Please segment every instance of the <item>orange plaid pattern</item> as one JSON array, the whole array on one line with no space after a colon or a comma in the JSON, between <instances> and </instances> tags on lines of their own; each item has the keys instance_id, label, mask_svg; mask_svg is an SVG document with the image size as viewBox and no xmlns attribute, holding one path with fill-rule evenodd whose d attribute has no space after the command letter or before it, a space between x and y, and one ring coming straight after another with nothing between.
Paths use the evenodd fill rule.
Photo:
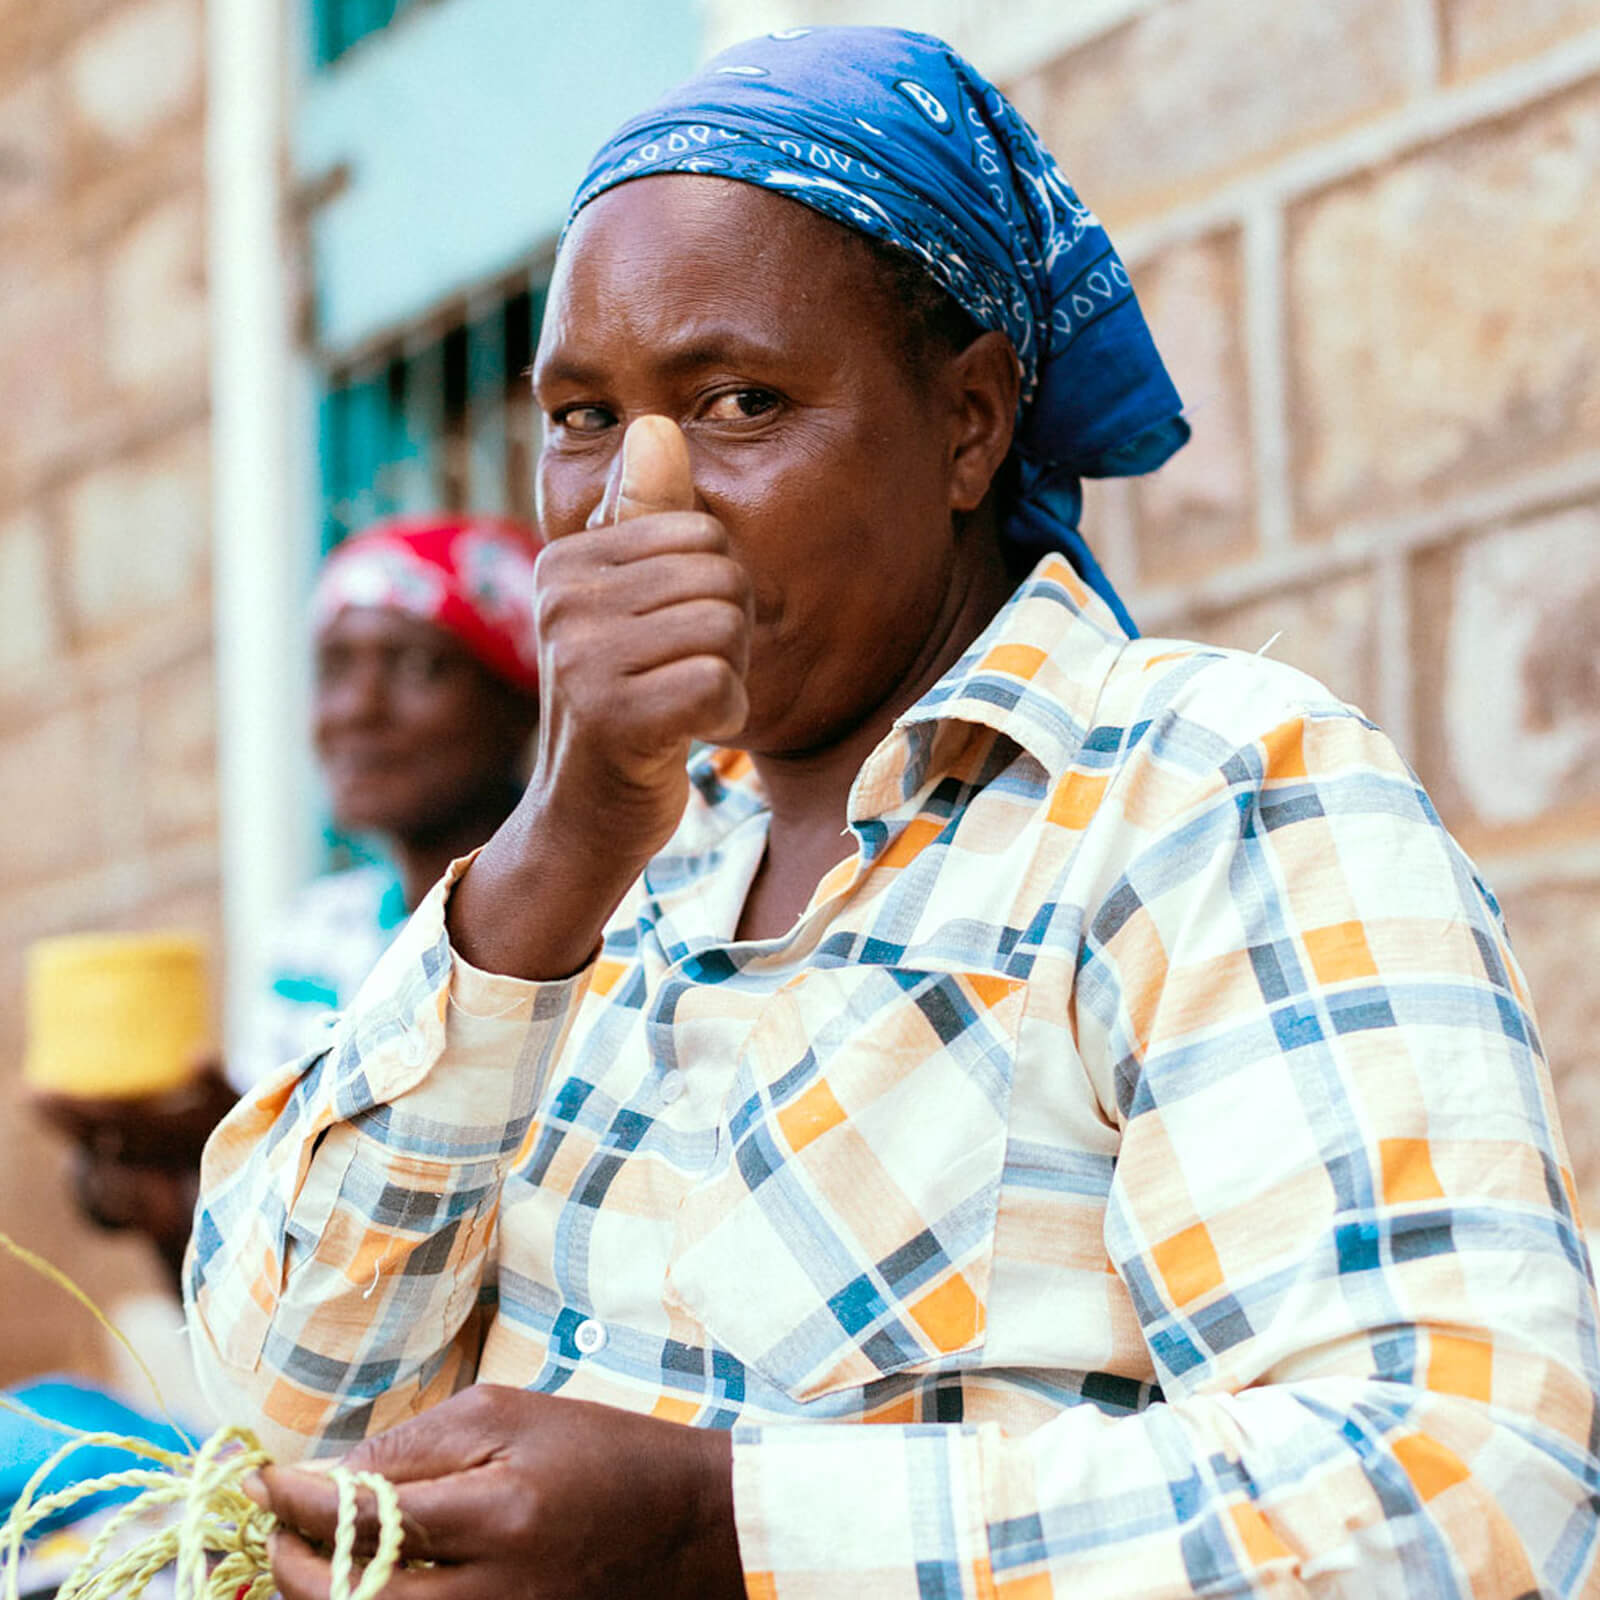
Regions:
<instances>
[{"instance_id":1,"label":"orange plaid pattern","mask_svg":"<svg viewBox=\"0 0 1600 1600\"><path fill-rule=\"evenodd\" d=\"M562 984L522 984L470 969L449 950L442 919L448 881L421 908L320 1054L289 1067L223 1124L209 1149L189 1278L196 1348L220 1406L261 1420L278 1451L335 1450L476 1378L553 1390L734 1432L736 1515L752 1596L1129 1597L1298 1592L1414 1597L1596 1594L1600 1360L1592 1279L1538 1035L1493 902L1391 745L1357 714L1290 669L1221 651L1128 639L1054 557L865 764L850 799L856 858L828 876L787 938L741 946L732 931L765 842L764 804L748 761L724 753L698 760L685 823L615 916L594 969Z\"/></svg>"}]
</instances>

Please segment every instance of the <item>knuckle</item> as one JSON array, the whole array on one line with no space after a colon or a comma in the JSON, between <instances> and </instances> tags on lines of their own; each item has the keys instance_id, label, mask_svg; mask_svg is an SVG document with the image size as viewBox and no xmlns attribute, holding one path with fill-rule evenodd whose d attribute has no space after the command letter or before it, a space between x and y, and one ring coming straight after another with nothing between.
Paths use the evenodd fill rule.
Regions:
<instances>
[{"instance_id":1,"label":"knuckle","mask_svg":"<svg viewBox=\"0 0 1600 1600\"><path fill-rule=\"evenodd\" d=\"M721 565L722 587L722 596L742 611L751 592L750 580L745 568L731 557L726 557Z\"/></svg>"},{"instance_id":2,"label":"knuckle","mask_svg":"<svg viewBox=\"0 0 1600 1600\"><path fill-rule=\"evenodd\" d=\"M518 1487L518 1492L505 1498L501 1515L507 1537L514 1545L529 1545L537 1541L544 1521L542 1499L535 1485L524 1480Z\"/></svg>"},{"instance_id":3,"label":"knuckle","mask_svg":"<svg viewBox=\"0 0 1600 1600\"><path fill-rule=\"evenodd\" d=\"M553 630L544 636L544 648L545 666L549 673L558 681L569 678L584 653L576 648L571 640Z\"/></svg>"},{"instance_id":4,"label":"knuckle","mask_svg":"<svg viewBox=\"0 0 1600 1600\"><path fill-rule=\"evenodd\" d=\"M563 585L558 581L539 583L536 587L533 606L535 625L541 639L546 638L560 626L570 606L570 598Z\"/></svg>"},{"instance_id":5,"label":"knuckle","mask_svg":"<svg viewBox=\"0 0 1600 1600\"><path fill-rule=\"evenodd\" d=\"M742 649L746 631L743 613L720 600L708 608L703 624L702 637L705 644L719 654L728 655Z\"/></svg>"},{"instance_id":6,"label":"knuckle","mask_svg":"<svg viewBox=\"0 0 1600 1600\"><path fill-rule=\"evenodd\" d=\"M725 552L728 546L726 531L720 520L709 513L700 511L687 511L669 514L673 541L679 549L704 554L719 554Z\"/></svg>"},{"instance_id":7,"label":"knuckle","mask_svg":"<svg viewBox=\"0 0 1600 1600\"><path fill-rule=\"evenodd\" d=\"M547 542L536 555L534 563L534 577L536 593L540 593L558 582L563 571L570 564L572 547L564 542Z\"/></svg>"},{"instance_id":8,"label":"knuckle","mask_svg":"<svg viewBox=\"0 0 1600 1600\"><path fill-rule=\"evenodd\" d=\"M460 1414L461 1418L468 1426L480 1427L494 1420L498 1407L498 1398L492 1386L475 1384L461 1391L450 1403Z\"/></svg>"},{"instance_id":9,"label":"knuckle","mask_svg":"<svg viewBox=\"0 0 1600 1600\"><path fill-rule=\"evenodd\" d=\"M705 536L712 549L717 553L725 555L731 548L730 541L725 527L720 520L708 514L702 514L705 527Z\"/></svg>"},{"instance_id":10,"label":"knuckle","mask_svg":"<svg viewBox=\"0 0 1600 1600\"><path fill-rule=\"evenodd\" d=\"M718 657L710 655L698 655L684 662L687 694L699 708L707 708L721 703L735 677L729 664Z\"/></svg>"}]
</instances>

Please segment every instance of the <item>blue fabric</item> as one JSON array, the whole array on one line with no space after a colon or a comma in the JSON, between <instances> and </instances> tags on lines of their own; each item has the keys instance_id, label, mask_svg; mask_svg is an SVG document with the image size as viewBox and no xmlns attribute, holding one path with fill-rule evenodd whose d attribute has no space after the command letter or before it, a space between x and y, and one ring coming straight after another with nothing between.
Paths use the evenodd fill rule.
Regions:
<instances>
[{"instance_id":1,"label":"blue fabric","mask_svg":"<svg viewBox=\"0 0 1600 1600\"><path fill-rule=\"evenodd\" d=\"M104 1391L72 1378L46 1378L3 1392L35 1413L84 1433L106 1432L139 1438L175 1452L186 1453L191 1446L175 1428L145 1416ZM0 1406L0 1520L14 1507L31 1475L72 1436L43 1426L12 1410ZM90 1446L78 1451L49 1475L34 1497L39 1499L70 1484L152 1464L146 1459L111 1446ZM90 1496L44 1520L35 1531L40 1533L73 1522L107 1506L133 1498L140 1491L126 1488Z\"/></svg>"},{"instance_id":2,"label":"blue fabric","mask_svg":"<svg viewBox=\"0 0 1600 1600\"><path fill-rule=\"evenodd\" d=\"M1094 214L1082 204L1037 136L1006 98L942 40L896 28L783 29L719 54L694 78L624 125L593 159L568 216L620 182L666 172L702 173L744 181L793 198L842 224L913 256L979 325L1007 333L1021 360L1023 383L1016 442L1021 493L1002 531L1029 558L1062 549L1133 634L1133 623L1080 534L1081 478L1134 475L1158 468L1190 435L1180 400L1157 352L1124 267Z\"/></svg>"}]
</instances>

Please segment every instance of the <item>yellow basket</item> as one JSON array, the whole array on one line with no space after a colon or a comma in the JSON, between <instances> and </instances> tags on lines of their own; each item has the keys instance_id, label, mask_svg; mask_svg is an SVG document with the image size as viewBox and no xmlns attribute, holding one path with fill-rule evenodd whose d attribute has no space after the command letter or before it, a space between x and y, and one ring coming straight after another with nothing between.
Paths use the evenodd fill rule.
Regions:
<instances>
[{"instance_id":1,"label":"yellow basket","mask_svg":"<svg viewBox=\"0 0 1600 1600\"><path fill-rule=\"evenodd\" d=\"M23 1077L41 1091L85 1097L133 1097L160 1093L182 1086L192 1075L200 1052L209 1040L209 1016L204 945L197 937L171 933L94 934L50 938L31 945L27 958L27 1042Z\"/></svg>"}]
</instances>

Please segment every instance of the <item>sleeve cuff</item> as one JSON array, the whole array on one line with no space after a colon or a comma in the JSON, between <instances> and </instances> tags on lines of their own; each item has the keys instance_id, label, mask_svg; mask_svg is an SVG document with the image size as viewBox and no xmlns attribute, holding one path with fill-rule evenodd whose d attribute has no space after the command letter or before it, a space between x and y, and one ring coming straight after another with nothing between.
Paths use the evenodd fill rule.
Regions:
<instances>
[{"instance_id":1,"label":"sleeve cuff","mask_svg":"<svg viewBox=\"0 0 1600 1600\"><path fill-rule=\"evenodd\" d=\"M792 1596L935 1593L976 1599L993 1593L982 1489L981 1429L959 1425L853 1426L818 1424L778 1424L736 1427L733 1434L735 1518L748 1595L763 1600Z\"/></svg>"},{"instance_id":2,"label":"sleeve cuff","mask_svg":"<svg viewBox=\"0 0 1600 1600\"><path fill-rule=\"evenodd\" d=\"M593 964L567 978L543 983L490 974L464 961L450 946L444 918L449 894L472 857L457 860L423 900L339 1024L334 1044L335 1109L344 1121L381 1118L383 1140L422 1157L451 1162L494 1160L515 1153L589 986Z\"/></svg>"}]
</instances>

